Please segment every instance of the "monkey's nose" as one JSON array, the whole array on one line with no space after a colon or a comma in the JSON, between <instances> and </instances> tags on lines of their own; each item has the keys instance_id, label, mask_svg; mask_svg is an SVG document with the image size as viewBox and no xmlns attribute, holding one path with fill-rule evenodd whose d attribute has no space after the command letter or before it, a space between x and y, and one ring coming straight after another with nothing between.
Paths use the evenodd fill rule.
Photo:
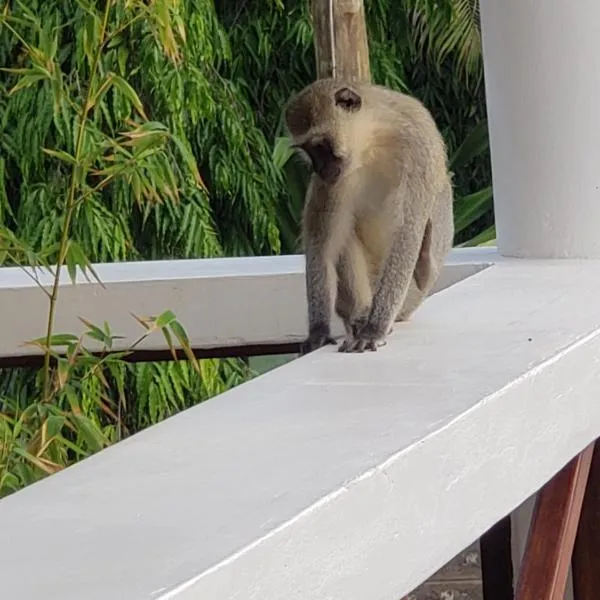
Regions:
<instances>
[{"instance_id":1,"label":"monkey's nose","mask_svg":"<svg viewBox=\"0 0 600 600\"><path fill-rule=\"evenodd\" d=\"M341 160L335 157L331 159L313 167L317 175L326 183L333 184L339 177L341 173Z\"/></svg>"},{"instance_id":2,"label":"monkey's nose","mask_svg":"<svg viewBox=\"0 0 600 600\"><path fill-rule=\"evenodd\" d=\"M314 143L305 144L304 148L311 160L314 172L324 181L328 183L334 183L341 173L342 159L335 155L330 140L324 139Z\"/></svg>"}]
</instances>

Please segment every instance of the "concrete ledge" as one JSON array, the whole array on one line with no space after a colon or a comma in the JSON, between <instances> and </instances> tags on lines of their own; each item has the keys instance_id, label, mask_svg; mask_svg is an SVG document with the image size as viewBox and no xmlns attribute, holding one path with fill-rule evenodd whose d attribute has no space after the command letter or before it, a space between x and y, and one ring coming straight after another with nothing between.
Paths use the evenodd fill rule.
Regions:
<instances>
[{"instance_id":1,"label":"concrete ledge","mask_svg":"<svg viewBox=\"0 0 600 600\"><path fill-rule=\"evenodd\" d=\"M7 543L0 545L3 592L7 598L65 600L145 599L252 600L399 600L543 485L563 465L600 434L600 305L589 300L600 293L600 263L589 261L502 261L432 296L409 324L398 326L389 343L377 353L343 355L328 347L284 366L176 416L0 502L0 528Z\"/></svg>"},{"instance_id":2,"label":"concrete ledge","mask_svg":"<svg viewBox=\"0 0 600 600\"><path fill-rule=\"evenodd\" d=\"M55 332L80 334L84 328L78 317L83 317L97 324L107 321L114 332L125 337L115 342L115 350L127 349L144 331L131 315L156 316L168 309L173 310L186 329L194 348L219 348L263 344L298 342L306 336L306 309L303 255L290 256L159 261L101 264L93 265L105 287L93 280L89 282L79 273L77 285L72 285L65 270L61 275L60 299L57 308ZM25 341L44 336L47 317L47 298L31 278L20 268L0 268L0 331L0 358L40 354L39 348L23 345ZM479 255L468 250L457 250L450 258L438 284L438 290L484 268L487 254ZM144 350L163 350L168 348L162 335L158 333L149 337L137 347ZM50 274L37 270L41 285L51 285ZM100 345L89 339L89 349L100 349ZM335 330L341 335L344 329L336 319Z\"/></svg>"}]
</instances>

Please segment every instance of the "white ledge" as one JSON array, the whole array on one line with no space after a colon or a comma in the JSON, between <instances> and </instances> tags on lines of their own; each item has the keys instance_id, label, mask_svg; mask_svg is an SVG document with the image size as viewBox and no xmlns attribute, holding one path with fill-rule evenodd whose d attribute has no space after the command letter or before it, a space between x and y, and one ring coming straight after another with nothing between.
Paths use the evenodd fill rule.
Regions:
<instances>
[{"instance_id":1,"label":"white ledge","mask_svg":"<svg viewBox=\"0 0 600 600\"><path fill-rule=\"evenodd\" d=\"M7 542L0 546L3 597L24 600L168 599L231 600L398 600L542 486L562 466L600 434L600 305L588 299L600 296L600 264L588 261L503 261L429 298L411 322L398 327L387 345L376 353L340 355L331 346L295 361L176 416L0 502L0 531Z\"/></svg>"},{"instance_id":2,"label":"white ledge","mask_svg":"<svg viewBox=\"0 0 600 600\"><path fill-rule=\"evenodd\" d=\"M127 349L144 331L132 316L156 316L169 308L186 328L192 347L202 349L302 341L306 334L304 257L299 255L290 256L158 261L101 264L93 266L105 287L78 274L77 285L72 285L65 270L61 275L60 297L55 318L55 332L79 334L85 329L78 316L100 325L106 321L114 333L124 337L114 343L114 350ZM24 356L40 354L40 348L23 343L45 335L48 306L47 297L22 268L0 268L0 329L0 357ZM468 250L457 250L451 256L438 285L438 290L483 268L481 257ZM157 332L146 339L137 347L144 350L168 350L164 337ZM39 282L46 287L51 284L50 273L38 270ZM87 344L90 349L100 349L100 344L88 339ZM336 320L334 332L342 334L343 328Z\"/></svg>"}]
</instances>

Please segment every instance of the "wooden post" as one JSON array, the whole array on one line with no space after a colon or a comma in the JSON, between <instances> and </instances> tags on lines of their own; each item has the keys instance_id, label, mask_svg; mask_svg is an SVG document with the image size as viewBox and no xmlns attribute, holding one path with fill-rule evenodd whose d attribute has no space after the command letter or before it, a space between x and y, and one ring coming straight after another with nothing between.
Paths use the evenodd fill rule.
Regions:
<instances>
[{"instance_id":1,"label":"wooden post","mask_svg":"<svg viewBox=\"0 0 600 600\"><path fill-rule=\"evenodd\" d=\"M576 539L572 560L574 596L576 600L597 600L600 596L600 442L596 441L593 458Z\"/></svg>"},{"instance_id":2,"label":"wooden post","mask_svg":"<svg viewBox=\"0 0 600 600\"><path fill-rule=\"evenodd\" d=\"M541 491L537 499L515 595L516 600L562 600L564 596L572 554L593 454L593 443L581 453L557 474Z\"/></svg>"},{"instance_id":3,"label":"wooden post","mask_svg":"<svg viewBox=\"0 0 600 600\"><path fill-rule=\"evenodd\" d=\"M311 0L311 12L313 21L317 74L318 79L332 77L352 81L370 82L371 78L364 4L362 0Z\"/></svg>"}]
</instances>

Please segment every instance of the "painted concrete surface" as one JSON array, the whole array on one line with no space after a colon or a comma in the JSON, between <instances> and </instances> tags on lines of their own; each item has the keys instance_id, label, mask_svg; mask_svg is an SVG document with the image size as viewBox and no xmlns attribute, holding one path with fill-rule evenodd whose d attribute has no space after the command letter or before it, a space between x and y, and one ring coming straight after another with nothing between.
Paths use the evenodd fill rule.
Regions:
<instances>
[{"instance_id":1,"label":"painted concrete surface","mask_svg":"<svg viewBox=\"0 0 600 600\"><path fill-rule=\"evenodd\" d=\"M600 264L588 261L504 261L432 296L410 323L397 327L388 344L378 352L343 356L330 347L298 359L145 431L73 467L0 501L0 529L11 544L0 545L0 564L4 594L10 598L95 599L308 600L396 600L411 591L533 493L600 432L600 304L589 301L600 293Z\"/></svg>"}]
</instances>

